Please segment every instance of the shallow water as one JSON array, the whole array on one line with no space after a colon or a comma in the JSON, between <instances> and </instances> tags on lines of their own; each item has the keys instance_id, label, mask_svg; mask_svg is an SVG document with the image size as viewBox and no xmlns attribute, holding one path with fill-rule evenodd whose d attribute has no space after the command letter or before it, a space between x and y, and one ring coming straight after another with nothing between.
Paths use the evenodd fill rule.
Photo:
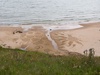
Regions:
<instances>
[{"instance_id":1,"label":"shallow water","mask_svg":"<svg viewBox=\"0 0 100 75\"><path fill-rule=\"evenodd\" d=\"M55 48L53 49L59 50L57 44L51 37L50 32L52 31L48 30L46 34L46 36L50 42L51 42L53 47Z\"/></svg>"},{"instance_id":2,"label":"shallow water","mask_svg":"<svg viewBox=\"0 0 100 75\"><path fill-rule=\"evenodd\" d=\"M78 22L78 23L82 22L93 21L100 21L100 0L0 0L0 24L13 24L11 25L16 24L50 24L48 25L53 24L68 24L74 22Z\"/></svg>"}]
</instances>

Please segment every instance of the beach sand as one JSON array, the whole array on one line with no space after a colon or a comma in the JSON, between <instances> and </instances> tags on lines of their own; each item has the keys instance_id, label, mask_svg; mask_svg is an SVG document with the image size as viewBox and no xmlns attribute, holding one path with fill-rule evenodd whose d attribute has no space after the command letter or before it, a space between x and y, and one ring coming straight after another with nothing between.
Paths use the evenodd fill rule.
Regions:
<instances>
[{"instance_id":1,"label":"beach sand","mask_svg":"<svg viewBox=\"0 0 100 75\"><path fill-rule=\"evenodd\" d=\"M54 48L51 42L47 37L46 35L47 31L46 29L45 29L41 26L35 26L26 31L24 31L24 29L20 27L0 27L0 45L5 48L14 48L12 49L18 48L23 50L32 51L37 51L42 52L47 54L60 55L65 55L76 54L78 55L83 54L84 49L85 50L91 49L89 48L94 48L95 50L95 54L96 56L100 56L100 23L91 23L87 24L81 24L83 27L75 29L65 30L54 30L50 33L53 40L57 43L58 49L59 50L55 49Z\"/></svg>"},{"instance_id":2,"label":"beach sand","mask_svg":"<svg viewBox=\"0 0 100 75\"><path fill-rule=\"evenodd\" d=\"M67 53L62 51L56 50L54 49L51 43L51 41L49 41L45 34L46 34L46 30L41 27L35 26L33 27L27 31L25 31L20 27L0 27L0 45L5 48L10 48L14 49L18 48L23 50L32 51L37 51L42 52L47 54L58 55L67 55Z\"/></svg>"},{"instance_id":3,"label":"beach sand","mask_svg":"<svg viewBox=\"0 0 100 75\"><path fill-rule=\"evenodd\" d=\"M85 24L81 24L83 27L75 29L67 30L58 30L54 31L51 33L52 37L56 42L60 50L66 51L66 50L70 52L77 52L83 54L83 51L88 50L91 48L94 48L95 52L95 56L100 56L100 23L99 22L97 23L91 23Z\"/></svg>"}]
</instances>

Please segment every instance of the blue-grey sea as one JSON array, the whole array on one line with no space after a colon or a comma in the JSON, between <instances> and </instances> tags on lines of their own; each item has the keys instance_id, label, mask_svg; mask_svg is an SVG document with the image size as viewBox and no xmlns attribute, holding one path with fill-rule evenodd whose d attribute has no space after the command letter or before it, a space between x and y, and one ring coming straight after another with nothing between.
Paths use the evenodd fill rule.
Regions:
<instances>
[{"instance_id":1,"label":"blue-grey sea","mask_svg":"<svg viewBox=\"0 0 100 75\"><path fill-rule=\"evenodd\" d=\"M96 21L100 21L100 0L0 0L0 25L7 25L11 24L9 25L20 24L18 25L23 24L65 24L73 22L81 22Z\"/></svg>"}]
</instances>

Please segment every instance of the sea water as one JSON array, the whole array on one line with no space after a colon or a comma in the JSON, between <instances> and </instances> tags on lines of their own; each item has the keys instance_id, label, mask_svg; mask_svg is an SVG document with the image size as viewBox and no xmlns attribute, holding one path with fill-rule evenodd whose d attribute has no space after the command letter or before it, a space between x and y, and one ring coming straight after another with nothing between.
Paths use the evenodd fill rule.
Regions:
<instances>
[{"instance_id":1,"label":"sea water","mask_svg":"<svg viewBox=\"0 0 100 75\"><path fill-rule=\"evenodd\" d=\"M57 25L66 25L75 26L71 23L77 23L93 21L100 21L100 0L0 0L0 25L25 25L36 24L40 24Z\"/></svg>"}]
</instances>

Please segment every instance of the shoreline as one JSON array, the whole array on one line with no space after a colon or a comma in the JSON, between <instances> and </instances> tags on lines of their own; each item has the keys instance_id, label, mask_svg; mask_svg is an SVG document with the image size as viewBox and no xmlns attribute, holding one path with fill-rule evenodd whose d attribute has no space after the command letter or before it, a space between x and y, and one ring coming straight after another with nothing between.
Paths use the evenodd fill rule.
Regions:
<instances>
[{"instance_id":1,"label":"shoreline","mask_svg":"<svg viewBox=\"0 0 100 75\"><path fill-rule=\"evenodd\" d=\"M45 26L44 27L39 25L37 26L30 25L31 27L28 27L29 25L25 25L25 27L23 26L21 27L21 26L19 26L17 27L15 26L15 27L9 27L8 25L7 27L2 26L0 27L0 30L1 31L0 34L2 34L0 35L0 45L2 45L2 46L5 45L5 48L8 45L9 47L11 47L11 48L19 48L24 50L24 48L26 48L26 50L28 50L28 51L39 51L39 52L44 52L44 53L53 54L53 55L69 55L70 52L74 53L74 54L77 54L77 53L84 54L82 53L83 52L83 49L85 50L85 49L88 49L93 46L87 46L86 48L85 43L87 45L93 43L94 45L95 41L91 42L91 40L89 40L89 41L87 39L91 38L91 36L94 37L95 40L97 41L97 40L99 40L99 38L100 36L99 35L96 35L100 33L96 29L98 29L98 28L100 29L100 22L97 22L97 23L87 23L87 24L80 24L81 26L80 28L75 28L75 29L67 29L67 30L61 30L61 29L60 30L57 30L57 29L52 29L52 25L50 29L48 26ZM57 45L59 50L57 50L53 47L52 41L54 40ZM50 35L52 35L49 37L46 36L46 32L49 32ZM99 48L100 49L98 46L99 46L100 43L99 42L95 45L95 47ZM17 33L13 34L14 31L22 31L22 33L17 32ZM96 56L100 56L100 52L96 53ZM91 35L91 32L93 32L93 34L97 34L94 36ZM51 38L52 40L51 42L49 38ZM69 41L69 45L68 45L68 41ZM27 26L29 29L27 29ZM85 42L88 41L88 43ZM66 46L69 46L69 47L66 47ZM46 28L48 28L46 29ZM92 31L92 30L94 30ZM6 37L8 37L6 38ZM66 40L68 40L66 41ZM73 47L72 46L73 45ZM59 29L59 28L58 28ZM51 29L51 30L50 30ZM89 32L88 32L89 31ZM90 36L89 36L90 35ZM85 38L85 39L84 39ZM92 39L93 40L93 39ZM31 41L30 41L31 40ZM90 42L90 43L89 43ZM69 46L70 45L70 46ZM76 47L77 46L77 47ZM84 47L85 46L85 47ZM94 47L94 46L93 47ZM84 47L84 48L83 47ZM81 49L81 50L80 50ZM97 51L97 50L96 51Z\"/></svg>"},{"instance_id":2,"label":"shoreline","mask_svg":"<svg viewBox=\"0 0 100 75\"><path fill-rule=\"evenodd\" d=\"M82 22L82 23L79 23L77 22L77 23L69 23L69 24L65 24L63 25L61 24L60 26L59 24L55 24L53 25L53 24L51 24L49 25L49 24L15 24L15 25L13 25L11 24L11 25L8 24L8 25L0 25L0 27L14 27L15 29L16 27L21 27L23 30L28 31L28 29L31 29L32 27L43 27L45 30L49 30L52 29L52 31L57 31L57 30L76 30L76 29L81 29L82 28L83 29L85 27L93 26L93 24L97 24L100 23L100 21L89 21L89 22ZM66 25L68 26L66 27ZM75 28L74 26L76 26ZM71 25L72 25L72 26ZM71 27L70 26L71 26ZM67 28L68 27L68 28ZM71 28L72 27L72 28Z\"/></svg>"}]
</instances>

